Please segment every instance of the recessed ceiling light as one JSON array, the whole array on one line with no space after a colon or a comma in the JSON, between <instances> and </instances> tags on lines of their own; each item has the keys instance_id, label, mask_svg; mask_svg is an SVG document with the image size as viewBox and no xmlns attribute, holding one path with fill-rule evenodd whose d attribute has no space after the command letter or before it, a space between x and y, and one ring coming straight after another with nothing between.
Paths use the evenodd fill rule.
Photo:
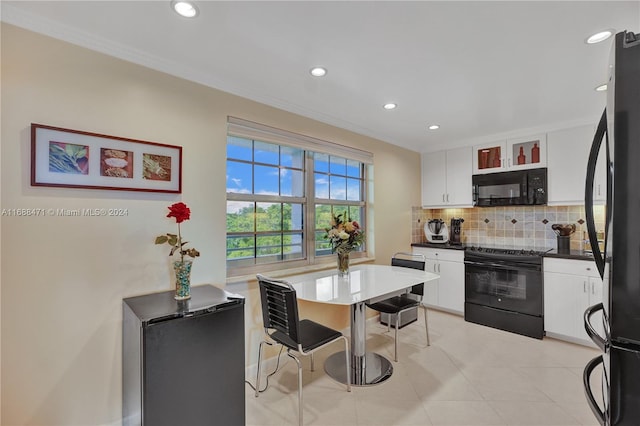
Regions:
<instances>
[{"instance_id":1,"label":"recessed ceiling light","mask_svg":"<svg viewBox=\"0 0 640 426\"><path fill-rule=\"evenodd\" d=\"M595 86L595 91L602 92L607 90L607 84L603 84L596 87Z\"/></svg>"},{"instance_id":2,"label":"recessed ceiling light","mask_svg":"<svg viewBox=\"0 0 640 426\"><path fill-rule=\"evenodd\" d=\"M436 130L440 128L440 126L436 124L435 124L428 126L428 129L432 130Z\"/></svg>"},{"instance_id":3,"label":"recessed ceiling light","mask_svg":"<svg viewBox=\"0 0 640 426\"><path fill-rule=\"evenodd\" d=\"M387 110L391 110L396 108L397 106L397 104L395 103L387 103L383 105L383 108Z\"/></svg>"},{"instance_id":4,"label":"recessed ceiling light","mask_svg":"<svg viewBox=\"0 0 640 426\"><path fill-rule=\"evenodd\" d=\"M198 8L196 7L194 3L186 1L180 1L174 0L171 2L171 6L174 11L183 17L192 18L197 16L199 12Z\"/></svg>"},{"instance_id":5,"label":"recessed ceiling light","mask_svg":"<svg viewBox=\"0 0 640 426\"><path fill-rule=\"evenodd\" d=\"M594 34L587 38L585 42L588 44L593 44L601 42L607 39L613 34L613 30L605 30Z\"/></svg>"},{"instance_id":6,"label":"recessed ceiling light","mask_svg":"<svg viewBox=\"0 0 640 426\"><path fill-rule=\"evenodd\" d=\"M321 67L315 67L310 70L310 73L312 76L319 77L325 76L327 74L327 70L325 68Z\"/></svg>"}]
</instances>

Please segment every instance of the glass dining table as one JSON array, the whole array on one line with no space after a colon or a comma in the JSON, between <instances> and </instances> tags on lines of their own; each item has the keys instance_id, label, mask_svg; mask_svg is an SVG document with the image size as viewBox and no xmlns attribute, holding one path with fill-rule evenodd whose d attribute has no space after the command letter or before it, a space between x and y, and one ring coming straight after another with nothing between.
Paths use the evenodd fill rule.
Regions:
<instances>
[{"instance_id":1,"label":"glass dining table","mask_svg":"<svg viewBox=\"0 0 640 426\"><path fill-rule=\"evenodd\" d=\"M378 384L388 379L393 373L392 363L382 355L366 351L366 301L399 293L415 284L424 283L426 287L430 282L438 279L439 275L425 271L402 267L382 265L365 264L351 267L347 276L339 278L337 270L326 270L282 277L295 288L298 299L315 302L350 306L350 318L351 384L355 386L366 386ZM338 381L346 384L345 361L344 351L330 355L325 362L325 370L329 376Z\"/></svg>"}]
</instances>

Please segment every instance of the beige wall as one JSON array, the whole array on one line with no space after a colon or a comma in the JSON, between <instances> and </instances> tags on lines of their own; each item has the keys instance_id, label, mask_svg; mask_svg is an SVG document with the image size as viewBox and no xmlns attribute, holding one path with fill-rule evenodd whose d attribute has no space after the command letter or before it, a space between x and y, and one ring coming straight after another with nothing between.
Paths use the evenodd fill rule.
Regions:
<instances>
[{"instance_id":1,"label":"beige wall","mask_svg":"<svg viewBox=\"0 0 640 426\"><path fill-rule=\"evenodd\" d=\"M153 245L155 235L173 231L174 224L165 218L166 206L181 199L192 208L192 219L182 227L183 233L203 255L194 264L193 283L225 284L225 166L226 116L230 115L374 152L375 163L373 204L375 211L372 241L378 261L385 264L393 252L411 248L411 207L420 204L420 155L382 142L160 73L5 24L1 25L2 71L1 90L1 200L3 209L32 208L128 208L127 217L1 217L2 424L121 424L121 299L126 297L170 289L167 248ZM147 193L31 187L29 177L30 151L30 122L183 146L183 192L180 196ZM254 362L260 312L255 291L247 291L247 364ZM338 310L332 312L332 323L344 325L345 312ZM310 315L318 315L318 309L309 308Z\"/></svg>"}]
</instances>

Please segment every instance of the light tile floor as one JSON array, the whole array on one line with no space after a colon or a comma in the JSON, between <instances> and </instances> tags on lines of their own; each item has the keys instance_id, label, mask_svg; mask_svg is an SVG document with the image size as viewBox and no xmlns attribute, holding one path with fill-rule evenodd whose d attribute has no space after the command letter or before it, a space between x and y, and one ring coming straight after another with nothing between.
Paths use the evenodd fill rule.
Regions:
<instances>
[{"instance_id":1,"label":"light tile floor","mask_svg":"<svg viewBox=\"0 0 640 426\"><path fill-rule=\"evenodd\" d=\"M399 331L399 362L395 363L393 376L384 383L369 387L353 387L351 393L346 392L346 387L328 378L323 368L324 358L341 348L339 343L315 354L315 371L311 373L308 357L303 357L304 425L584 425L598 425L587 404L582 384L582 371L587 362L598 354L598 350L549 338L538 340L466 322L461 317L429 309L429 325L431 346L427 347L421 314L417 323L410 324ZM296 363L283 354L280 371L271 377L269 388L256 399L251 388L246 386L247 425L297 425ZM367 322L367 348L393 359L393 330L387 335L385 326ZM599 390L599 385L594 383L592 387Z\"/></svg>"}]
</instances>

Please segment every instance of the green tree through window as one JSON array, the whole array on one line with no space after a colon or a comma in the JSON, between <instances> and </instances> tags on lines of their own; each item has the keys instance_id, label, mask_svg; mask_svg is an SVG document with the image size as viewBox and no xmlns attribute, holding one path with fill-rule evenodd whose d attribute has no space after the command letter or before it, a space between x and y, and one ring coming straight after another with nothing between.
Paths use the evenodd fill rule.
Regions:
<instances>
[{"instance_id":1,"label":"green tree through window","mask_svg":"<svg viewBox=\"0 0 640 426\"><path fill-rule=\"evenodd\" d=\"M365 166L359 162L340 157L306 151L301 149L233 136L229 136L227 144L227 175L226 252L229 275L241 275L276 267L283 262L293 262L292 266L320 261L331 254L331 245L324 239L325 229L329 227L332 213L345 213L352 219L364 224L365 201L363 195Z\"/></svg>"}]
</instances>

